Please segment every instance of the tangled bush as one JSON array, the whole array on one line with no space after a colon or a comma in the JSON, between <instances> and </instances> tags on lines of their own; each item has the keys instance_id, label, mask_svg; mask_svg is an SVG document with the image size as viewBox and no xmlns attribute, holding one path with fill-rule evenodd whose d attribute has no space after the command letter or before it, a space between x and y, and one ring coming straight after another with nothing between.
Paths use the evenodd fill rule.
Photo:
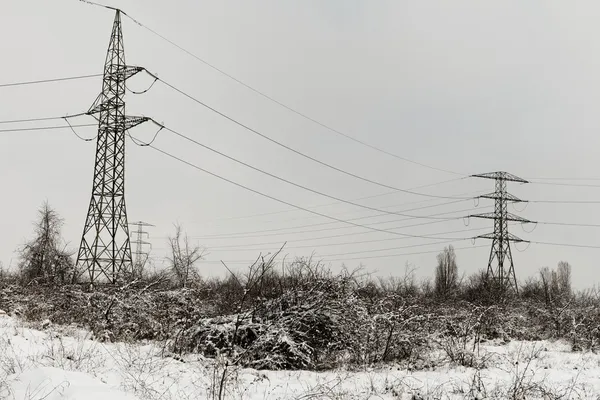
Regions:
<instances>
[{"instance_id":1,"label":"tangled bush","mask_svg":"<svg viewBox=\"0 0 600 400\"><path fill-rule=\"evenodd\" d=\"M198 353L207 357L225 359L225 364L262 369L326 369L342 366L359 366L396 362L416 368L426 367L437 361L427 357L431 350L441 350L451 362L467 366L478 366L477 345L486 340L528 340L568 338L575 350L598 349L600 341L600 296L587 295L560 302L516 297L492 305L487 301L471 301L456 297L449 301L438 296L425 296L410 280L374 281L347 271L335 274L310 260L297 260L277 273L272 267L272 259L258 261L244 276L231 274L227 279L198 280L193 287L175 289L151 282L138 281L122 287L96 287L94 291L79 285L56 286L38 283L22 286L0 282L0 309L19 315L30 321L50 321L55 324L74 325L91 330L97 339L113 341L152 340L166 341L165 350L180 353Z\"/></svg>"}]
</instances>

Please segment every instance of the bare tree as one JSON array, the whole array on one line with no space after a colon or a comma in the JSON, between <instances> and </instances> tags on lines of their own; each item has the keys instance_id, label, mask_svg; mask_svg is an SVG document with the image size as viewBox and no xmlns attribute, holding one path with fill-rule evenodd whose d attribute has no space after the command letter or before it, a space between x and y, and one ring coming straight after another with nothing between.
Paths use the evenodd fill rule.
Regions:
<instances>
[{"instance_id":1,"label":"bare tree","mask_svg":"<svg viewBox=\"0 0 600 400\"><path fill-rule=\"evenodd\" d=\"M198 276L195 266L196 262L203 258L204 252L198 245L190 245L189 239L187 235L182 233L182 229L179 224L175 224L175 235L169 238L169 244L172 256L167 258L170 265L170 269L175 280L180 287L187 287L190 281Z\"/></svg>"},{"instance_id":2,"label":"bare tree","mask_svg":"<svg viewBox=\"0 0 600 400\"><path fill-rule=\"evenodd\" d=\"M28 282L35 280L50 283L66 283L73 280L75 276L74 265L72 258L72 253L68 252L66 243L62 240L60 231L63 224L63 220L55 210L45 201L38 211L38 219L35 223L35 238L29 241L19 249L19 256L20 260L18 265L21 277Z\"/></svg>"},{"instance_id":3,"label":"bare tree","mask_svg":"<svg viewBox=\"0 0 600 400\"><path fill-rule=\"evenodd\" d=\"M549 304L553 302L566 300L572 295L571 284L571 267L569 263L564 261L559 262L556 270L552 270L547 267L542 268L540 271L540 277L546 303Z\"/></svg>"},{"instance_id":4,"label":"bare tree","mask_svg":"<svg viewBox=\"0 0 600 400\"><path fill-rule=\"evenodd\" d=\"M572 292L571 285L571 266L568 262L564 261L559 261L557 269L557 284L559 291L562 295L567 297L571 296Z\"/></svg>"},{"instance_id":5,"label":"bare tree","mask_svg":"<svg viewBox=\"0 0 600 400\"><path fill-rule=\"evenodd\" d=\"M552 271L547 267L543 267L540 271L540 278L544 294L545 301L547 305L551 305L554 295L552 288Z\"/></svg>"},{"instance_id":6,"label":"bare tree","mask_svg":"<svg viewBox=\"0 0 600 400\"><path fill-rule=\"evenodd\" d=\"M450 291L456 289L458 280L458 269L456 261L456 257L454 249L452 245L448 245L442 252L438 254L437 259L438 264L437 264L435 276L435 293L442 296L449 294Z\"/></svg>"}]
</instances>

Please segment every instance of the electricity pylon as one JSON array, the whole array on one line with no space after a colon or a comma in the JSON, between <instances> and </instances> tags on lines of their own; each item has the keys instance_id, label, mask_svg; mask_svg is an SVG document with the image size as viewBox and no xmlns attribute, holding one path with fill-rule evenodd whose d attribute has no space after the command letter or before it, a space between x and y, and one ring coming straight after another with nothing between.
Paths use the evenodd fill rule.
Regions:
<instances>
[{"instance_id":1,"label":"electricity pylon","mask_svg":"<svg viewBox=\"0 0 600 400\"><path fill-rule=\"evenodd\" d=\"M134 273L135 277L140 278L142 277L143 270L147 261L152 247L151 243L143 241L144 234L148 239L150 234L142 229L145 227L153 227L154 225L141 221L131 223L131 225L137 226L137 230L133 232L136 236L136 245L134 267ZM143 245L150 246L150 250L147 252L143 251Z\"/></svg>"},{"instance_id":2,"label":"electricity pylon","mask_svg":"<svg viewBox=\"0 0 600 400\"><path fill-rule=\"evenodd\" d=\"M92 194L76 264L88 272L91 284L100 279L113 283L126 278L133 272L132 259L125 201L125 136L127 130L149 120L145 117L130 117L125 115L125 81L145 69L141 67L127 66L125 60L120 10L116 10L110 41L105 63L102 92L87 113L99 121Z\"/></svg>"},{"instance_id":3,"label":"electricity pylon","mask_svg":"<svg viewBox=\"0 0 600 400\"><path fill-rule=\"evenodd\" d=\"M495 191L489 194L478 196L478 198L492 199L495 200L495 208L493 213L489 213L470 215L469 217L488 219L494 220L494 233L477 236L476 238L490 239L492 242L487 271L487 277L492 280L503 290L513 287L516 292L518 292L518 288L510 244L512 242L527 242L508 232L508 222L512 221L524 223L533 223L531 221L508 212L508 203L526 202L506 192L507 182L529 183L528 181L506 172L494 172L490 173L472 175L472 177L491 179L495 179ZM510 264L507 272L504 268L505 260Z\"/></svg>"}]
</instances>

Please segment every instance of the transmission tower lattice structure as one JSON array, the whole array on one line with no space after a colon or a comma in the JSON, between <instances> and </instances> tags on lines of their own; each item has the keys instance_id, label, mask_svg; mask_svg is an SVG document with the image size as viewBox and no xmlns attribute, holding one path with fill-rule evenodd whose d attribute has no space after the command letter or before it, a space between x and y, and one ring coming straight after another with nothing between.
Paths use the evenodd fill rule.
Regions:
<instances>
[{"instance_id":1,"label":"transmission tower lattice structure","mask_svg":"<svg viewBox=\"0 0 600 400\"><path fill-rule=\"evenodd\" d=\"M145 226L146 227L153 227L154 225L141 221L130 223L138 228L133 232L136 236L135 244L136 242L134 265L134 274L136 278L141 278L143 273L144 268L149 256L149 254L152 249L152 244L143 240L144 236L149 239L149 233L143 230ZM146 252L142 251L144 246L148 246L151 248Z\"/></svg>"},{"instance_id":2,"label":"transmission tower lattice structure","mask_svg":"<svg viewBox=\"0 0 600 400\"><path fill-rule=\"evenodd\" d=\"M526 202L507 192L507 182L517 182L523 184L530 182L506 172L495 172L490 173L471 175L475 177L495 180L495 192L479 196L477 198L491 199L495 201L495 212L471 215L469 217L488 219L494 220L494 232L478 236L474 239L480 238L492 240L492 245L490 253L487 271L487 277L492 279L503 291L511 287L518 293L518 288L512 254L510 244L512 242L528 242L508 232L508 223L512 221L523 223L533 223L531 221L508 212L508 203L513 203ZM508 271L505 268L505 262L509 264Z\"/></svg>"},{"instance_id":3,"label":"transmission tower lattice structure","mask_svg":"<svg viewBox=\"0 0 600 400\"><path fill-rule=\"evenodd\" d=\"M98 121L98 131L92 193L76 264L83 270L88 272L91 285L98 281L114 283L122 279L127 279L133 272L133 268L125 199L125 138L127 130L147 121L147 117L130 117L125 115L125 81L145 69L141 67L127 66L125 60L120 10L116 10L112 31L104 68L102 91L87 113Z\"/></svg>"}]
</instances>

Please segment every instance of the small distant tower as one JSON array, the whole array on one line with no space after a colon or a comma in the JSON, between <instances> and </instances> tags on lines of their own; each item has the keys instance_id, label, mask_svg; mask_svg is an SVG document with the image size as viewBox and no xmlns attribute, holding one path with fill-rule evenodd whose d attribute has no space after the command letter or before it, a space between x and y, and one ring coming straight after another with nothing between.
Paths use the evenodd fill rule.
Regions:
<instances>
[{"instance_id":1,"label":"small distant tower","mask_svg":"<svg viewBox=\"0 0 600 400\"><path fill-rule=\"evenodd\" d=\"M475 237L493 240L488 264L487 273L488 278L493 280L504 290L511 287L518 293L518 288L510 244L512 242L527 242L508 232L508 222L512 221L524 223L533 223L531 221L508 212L508 203L526 202L506 192L507 182L529 183L528 181L506 172L495 172L491 173L472 175L472 177L476 177L495 180L495 192L477 197L495 200L495 209L493 213L489 213L470 215L470 217L479 218L490 219L494 221L494 232ZM509 263L508 271L505 270L505 260Z\"/></svg>"},{"instance_id":2,"label":"small distant tower","mask_svg":"<svg viewBox=\"0 0 600 400\"><path fill-rule=\"evenodd\" d=\"M154 225L141 221L130 224L136 226L137 226L137 230L133 233L137 236L135 241L136 245L134 264L134 274L135 278L141 278L143 273L144 268L147 261L152 247L151 243L144 241L143 238L144 236L149 237L149 233L143 230L144 227L153 227ZM143 251L143 246L151 246L147 253Z\"/></svg>"}]
</instances>

